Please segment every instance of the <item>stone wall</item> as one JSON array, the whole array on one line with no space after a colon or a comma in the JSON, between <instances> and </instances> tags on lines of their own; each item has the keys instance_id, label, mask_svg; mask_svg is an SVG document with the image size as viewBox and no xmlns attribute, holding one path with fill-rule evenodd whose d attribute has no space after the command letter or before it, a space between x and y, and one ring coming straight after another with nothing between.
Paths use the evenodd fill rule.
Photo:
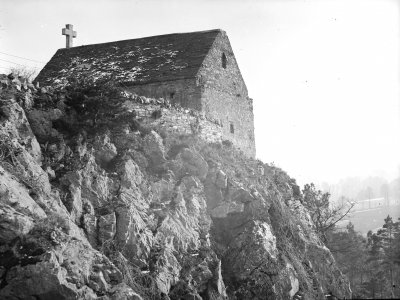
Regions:
<instances>
[{"instance_id":1,"label":"stone wall","mask_svg":"<svg viewBox=\"0 0 400 300\"><path fill-rule=\"evenodd\" d=\"M137 118L145 122L151 119L152 123L166 130L167 134L187 135L197 133L199 137L208 142L214 143L218 143L222 142L222 129L221 125L211 120L209 120L196 111L188 109L181 109L172 107L170 108L166 108L156 104L148 104L136 103L132 101L127 101L125 104L128 110L133 110L137 113ZM156 111L161 111L161 117L155 120L152 114Z\"/></svg>"},{"instance_id":2,"label":"stone wall","mask_svg":"<svg viewBox=\"0 0 400 300\"><path fill-rule=\"evenodd\" d=\"M183 107L192 109L201 112L210 120L216 120L219 125L217 131L220 135L219 140L229 140L246 155L250 157L255 157L254 118L252 100L248 96L247 88L242 77L227 36L225 32L221 31L215 40L200 69L196 79L185 79L170 81L152 83L127 87L126 91L152 98L163 98L167 100L172 104L178 104ZM172 120L180 124L180 128L190 128L190 125L193 120ZM203 124L204 128L208 128L208 124ZM190 122L184 126L184 122Z\"/></svg>"},{"instance_id":3,"label":"stone wall","mask_svg":"<svg viewBox=\"0 0 400 300\"><path fill-rule=\"evenodd\" d=\"M163 98L169 100L173 104L180 104L181 106L200 111L201 109L201 104L200 100L201 96L201 89L196 84L196 80L192 78L193 79L185 79L172 81L158 82L141 85L130 86L125 90L144 96L152 98Z\"/></svg>"},{"instance_id":4,"label":"stone wall","mask_svg":"<svg viewBox=\"0 0 400 300\"><path fill-rule=\"evenodd\" d=\"M242 77L227 36L225 32L221 32L215 41L213 46L208 54L198 75L198 84L201 88L202 92L202 107L205 114L213 119L219 120L222 127L222 133L223 139L232 141L234 145L242 150L248 157L255 157L254 121L252 101L248 96L247 89Z\"/></svg>"}]
</instances>

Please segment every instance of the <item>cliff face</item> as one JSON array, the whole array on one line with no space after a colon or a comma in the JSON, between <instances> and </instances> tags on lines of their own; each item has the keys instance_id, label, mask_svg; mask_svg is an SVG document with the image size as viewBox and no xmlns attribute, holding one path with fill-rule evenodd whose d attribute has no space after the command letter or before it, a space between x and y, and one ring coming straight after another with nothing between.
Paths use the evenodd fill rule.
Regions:
<instances>
[{"instance_id":1,"label":"cliff face","mask_svg":"<svg viewBox=\"0 0 400 300\"><path fill-rule=\"evenodd\" d=\"M340 297L350 297L348 283L338 269L330 252L317 237L307 212L300 202L301 194L294 181L281 170L255 160L245 158L226 141L221 143L212 136L212 123L193 112L171 107L161 99L153 100L122 93L114 94L112 104L101 110L104 94L94 96L86 90L39 88L18 79L1 75L0 133L0 299L291 299L296 295L303 295L303 299L323 299L323 294L330 291ZM92 100L96 100L94 114L87 110ZM81 101L87 106L76 105Z\"/></svg>"}]
</instances>

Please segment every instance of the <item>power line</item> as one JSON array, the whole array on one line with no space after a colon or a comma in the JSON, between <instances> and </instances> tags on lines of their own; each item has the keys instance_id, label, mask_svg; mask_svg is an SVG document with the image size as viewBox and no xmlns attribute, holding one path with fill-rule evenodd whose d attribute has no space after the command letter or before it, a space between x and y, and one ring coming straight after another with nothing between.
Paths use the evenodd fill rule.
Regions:
<instances>
[{"instance_id":1,"label":"power line","mask_svg":"<svg viewBox=\"0 0 400 300\"><path fill-rule=\"evenodd\" d=\"M2 61L15 64L17 65L24 66L24 65L14 62L6 60L0 59L0 61Z\"/></svg>"},{"instance_id":2,"label":"power line","mask_svg":"<svg viewBox=\"0 0 400 300\"><path fill-rule=\"evenodd\" d=\"M40 63L45 64L45 62L35 60L26 58L19 56L14 55L2 52L0 52L2 54L18 58L34 62L36 62Z\"/></svg>"},{"instance_id":3,"label":"power line","mask_svg":"<svg viewBox=\"0 0 400 300\"><path fill-rule=\"evenodd\" d=\"M6 62L18 65L24 67L31 67L38 68L37 66L27 65L22 64L14 62L14 61L5 60L0 58L0 61ZM58 64L45 64L48 65L52 65L56 66Z\"/></svg>"}]
</instances>

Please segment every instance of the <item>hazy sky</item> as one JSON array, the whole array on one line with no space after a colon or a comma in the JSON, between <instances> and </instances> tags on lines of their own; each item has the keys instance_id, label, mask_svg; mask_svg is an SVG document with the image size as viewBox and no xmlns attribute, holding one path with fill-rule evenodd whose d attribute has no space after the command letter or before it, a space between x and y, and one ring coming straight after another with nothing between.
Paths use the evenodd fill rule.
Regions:
<instances>
[{"instance_id":1,"label":"hazy sky","mask_svg":"<svg viewBox=\"0 0 400 300\"><path fill-rule=\"evenodd\" d=\"M273 162L284 169L301 183L313 181L332 181L349 176L386 175L392 177L398 174L400 146L400 41L400 2L395 0L281 0L273 1L183 0L179 1L151 0L73 1L41 0L1 0L0 13L0 52L40 61L47 62L58 48L65 47L65 37L61 35L61 29L68 23L73 24L79 35L74 41L74 46L178 32L186 32L220 28L227 32L251 97L254 99L257 157L265 162ZM43 64L20 59L0 53L0 71L6 71L12 62L41 68Z\"/></svg>"}]
</instances>

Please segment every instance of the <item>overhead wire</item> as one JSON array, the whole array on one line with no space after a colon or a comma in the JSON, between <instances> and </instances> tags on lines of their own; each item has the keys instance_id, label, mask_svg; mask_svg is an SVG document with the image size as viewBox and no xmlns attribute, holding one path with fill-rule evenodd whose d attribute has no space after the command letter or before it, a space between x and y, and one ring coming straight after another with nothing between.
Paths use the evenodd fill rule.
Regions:
<instances>
[{"instance_id":1,"label":"overhead wire","mask_svg":"<svg viewBox=\"0 0 400 300\"><path fill-rule=\"evenodd\" d=\"M3 52L0 51L0 53L5 55L14 57L30 61L35 62L41 63L44 64L46 63L41 61L36 60L23 57L10 54Z\"/></svg>"},{"instance_id":2,"label":"overhead wire","mask_svg":"<svg viewBox=\"0 0 400 300\"><path fill-rule=\"evenodd\" d=\"M29 65L26 65L12 61L3 59L0 58L0 61L9 63L14 64L23 68L28 68L37 69L41 68L41 67ZM0 68L5 69L11 71L11 69L14 67L12 66L7 66L9 67L1 66Z\"/></svg>"},{"instance_id":3,"label":"overhead wire","mask_svg":"<svg viewBox=\"0 0 400 300\"><path fill-rule=\"evenodd\" d=\"M25 66L23 64L17 63L12 61L1 59L0 60L1 61L11 63L22 66Z\"/></svg>"},{"instance_id":4,"label":"overhead wire","mask_svg":"<svg viewBox=\"0 0 400 300\"><path fill-rule=\"evenodd\" d=\"M33 67L38 68L38 66L28 65L23 64L8 60L2 59L0 57L0 61L6 62L18 65L24 67ZM58 65L56 64L42 63L45 65ZM42 68L41 66L40 68Z\"/></svg>"}]
</instances>

